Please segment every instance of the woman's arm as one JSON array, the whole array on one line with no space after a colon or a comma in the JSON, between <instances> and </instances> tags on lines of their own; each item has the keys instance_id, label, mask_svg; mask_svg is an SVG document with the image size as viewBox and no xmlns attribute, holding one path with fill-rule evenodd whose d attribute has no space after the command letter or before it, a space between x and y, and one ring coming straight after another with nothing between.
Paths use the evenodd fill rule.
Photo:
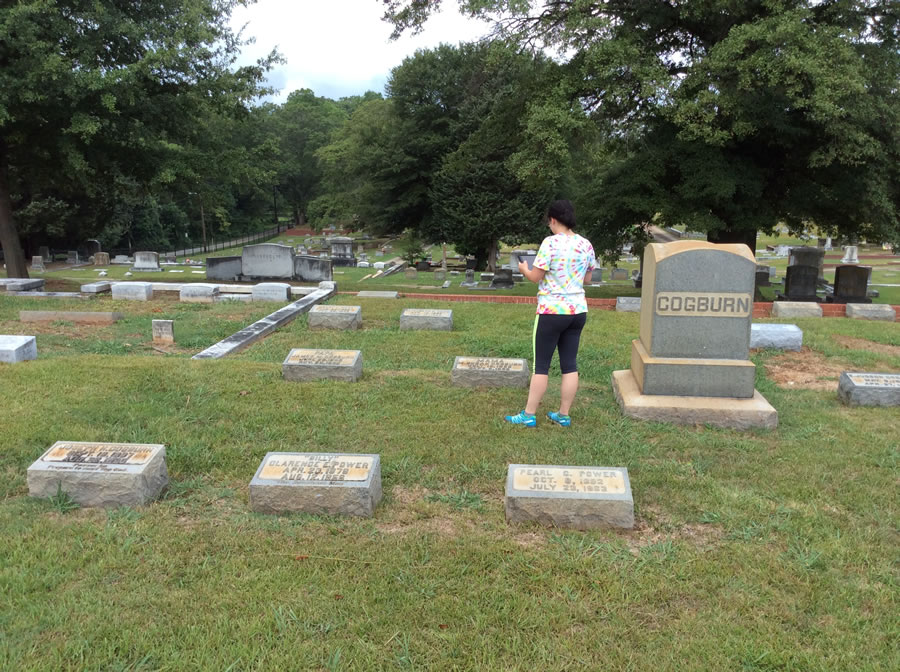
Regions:
<instances>
[{"instance_id":1,"label":"woman's arm","mask_svg":"<svg viewBox=\"0 0 900 672\"><path fill-rule=\"evenodd\" d=\"M520 261L518 265L518 269L521 274L531 282L538 283L542 280L545 274L545 270L538 268L529 268L527 262Z\"/></svg>"}]
</instances>

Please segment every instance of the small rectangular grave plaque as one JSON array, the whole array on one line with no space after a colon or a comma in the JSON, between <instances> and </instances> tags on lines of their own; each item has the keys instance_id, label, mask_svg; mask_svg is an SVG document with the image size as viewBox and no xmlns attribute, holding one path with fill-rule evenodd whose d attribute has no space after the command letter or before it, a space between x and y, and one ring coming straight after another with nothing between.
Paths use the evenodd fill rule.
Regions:
<instances>
[{"instance_id":1,"label":"small rectangular grave plaque","mask_svg":"<svg viewBox=\"0 0 900 672\"><path fill-rule=\"evenodd\" d=\"M67 493L72 500L85 507L100 507L139 506L156 499L168 482L164 445L158 444L93 443L59 441L49 448L26 472L30 496L45 498L55 496L59 490Z\"/></svg>"},{"instance_id":2,"label":"small rectangular grave plaque","mask_svg":"<svg viewBox=\"0 0 900 672\"><path fill-rule=\"evenodd\" d=\"M608 467L530 465L509 464L506 488L506 517L508 522L534 521L545 525L574 529L588 529L602 527L632 528L634 524L633 501L627 469Z\"/></svg>"},{"instance_id":3,"label":"small rectangular grave plaque","mask_svg":"<svg viewBox=\"0 0 900 672\"><path fill-rule=\"evenodd\" d=\"M154 343L167 344L174 344L174 320L154 320L151 321L152 329L152 339Z\"/></svg>"},{"instance_id":4,"label":"small rectangular grave plaque","mask_svg":"<svg viewBox=\"0 0 900 672\"><path fill-rule=\"evenodd\" d=\"M529 371L526 359L500 358L485 358L456 356L451 374L451 382L455 385L469 387L485 386L490 387L527 387L529 379Z\"/></svg>"},{"instance_id":5,"label":"small rectangular grave plaque","mask_svg":"<svg viewBox=\"0 0 900 672\"><path fill-rule=\"evenodd\" d=\"M882 373L843 372L839 380L838 395L839 399L847 405L856 406L883 406L887 407L900 406L900 374Z\"/></svg>"},{"instance_id":6,"label":"small rectangular grave plaque","mask_svg":"<svg viewBox=\"0 0 900 672\"><path fill-rule=\"evenodd\" d=\"M310 330L323 329L346 329L355 330L361 328L361 306L337 305L315 305L308 313L308 326Z\"/></svg>"},{"instance_id":7,"label":"small rectangular grave plaque","mask_svg":"<svg viewBox=\"0 0 900 672\"><path fill-rule=\"evenodd\" d=\"M453 311L448 309L406 309L401 313L400 322L400 330L441 330L452 331L453 325L452 315Z\"/></svg>"},{"instance_id":8,"label":"small rectangular grave plaque","mask_svg":"<svg viewBox=\"0 0 900 672\"><path fill-rule=\"evenodd\" d=\"M252 510L262 513L291 513L300 512L314 514L348 515L371 517L382 496L380 468L380 456L376 454L336 454L272 452L265 456L250 484L250 502Z\"/></svg>"},{"instance_id":9,"label":"small rectangular grave plaque","mask_svg":"<svg viewBox=\"0 0 900 672\"><path fill-rule=\"evenodd\" d=\"M362 376L362 358L360 350L301 349L292 349L283 363L283 376L285 380L300 382L325 379L355 382Z\"/></svg>"}]
</instances>

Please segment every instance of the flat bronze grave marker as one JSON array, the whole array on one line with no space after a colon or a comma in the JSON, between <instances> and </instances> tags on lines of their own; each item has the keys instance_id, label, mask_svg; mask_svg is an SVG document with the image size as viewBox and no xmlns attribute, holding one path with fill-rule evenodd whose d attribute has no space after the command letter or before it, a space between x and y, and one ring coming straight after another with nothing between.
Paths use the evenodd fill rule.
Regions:
<instances>
[{"instance_id":1,"label":"flat bronze grave marker","mask_svg":"<svg viewBox=\"0 0 900 672\"><path fill-rule=\"evenodd\" d=\"M380 468L380 456L376 454L347 454L271 452L265 456L250 484L250 501L252 510L262 513L286 513L335 514L371 517L382 496Z\"/></svg>"},{"instance_id":2,"label":"flat bronze grave marker","mask_svg":"<svg viewBox=\"0 0 900 672\"><path fill-rule=\"evenodd\" d=\"M506 488L506 517L508 522L534 521L545 525L574 529L586 529L606 527L632 528L634 524L633 501L627 469L615 467L529 465L509 464Z\"/></svg>"},{"instance_id":3,"label":"flat bronze grave marker","mask_svg":"<svg viewBox=\"0 0 900 672\"><path fill-rule=\"evenodd\" d=\"M285 380L301 382L326 379L353 382L357 381L362 375L362 358L360 350L301 349L297 348L291 350L283 364L283 376Z\"/></svg>"},{"instance_id":4,"label":"flat bronze grave marker","mask_svg":"<svg viewBox=\"0 0 900 672\"><path fill-rule=\"evenodd\" d=\"M164 444L99 443L58 441L30 466L26 474L30 496L45 498L54 496L59 491L66 492L72 500L85 507L99 507L140 506L156 499L168 482Z\"/></svg>"}]
</instances>

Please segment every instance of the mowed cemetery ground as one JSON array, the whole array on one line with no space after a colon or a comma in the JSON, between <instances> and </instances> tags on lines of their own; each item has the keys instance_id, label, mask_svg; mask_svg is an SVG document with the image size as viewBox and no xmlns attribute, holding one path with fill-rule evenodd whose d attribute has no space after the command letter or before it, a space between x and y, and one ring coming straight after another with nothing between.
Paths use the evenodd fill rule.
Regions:
<instances>
[{"instance_id":1,"label":"mowed cemetery ground","mask_svg":"<svg viewBox=\"0 0 900 672\"><path fill-rule=\"evenodd\" d=\"M778 430L749 432L637 422L620 415L609 383L612 370L628 368L639 315L592 310L580 353L581 387L568 430L541 421L536 429L510 427L501 416L523 408L525 390L453 388L449 372L455 355L530 357L533 306L336 297L329 302L362 306L362 331L309 332L305 315L238 355L217 361L191 361L189 356L275 309L272 304L227 302L197 306L162 297L146 303L113 301L108 295L88 302L0 296L0 334L36 334L38 360L0 367L0 584L0 668L11 670L248 670L493 669L516 670L898 670L898 470L900 439L897 409L847 408L836 400L837 377L842 370L900 372L900 326L842 319L797 320L806 344L802 353L754 352L758 389L779 411ZM27 496L26 468L55 440L166 443L170 483L161 500L145 508L104 511L72 508L64 497L38 501ZM257 515L248 508L248 483L268 451L379 453L385 496L372 519ZM621 466L629 469L637 521L633 531L566 531L504 522L504 484L508 463ZM293 347L360 349L365 373L359 383L282 381L281 362ZM19 310L117 310L127 317L113 326L20 323ZM453 332L400 332L399 313L406 307L453 308ZM176 346L151 346L150 320L175 319ZM540 415L558 402L558 369Z\"/></svg>"}]
</instances>

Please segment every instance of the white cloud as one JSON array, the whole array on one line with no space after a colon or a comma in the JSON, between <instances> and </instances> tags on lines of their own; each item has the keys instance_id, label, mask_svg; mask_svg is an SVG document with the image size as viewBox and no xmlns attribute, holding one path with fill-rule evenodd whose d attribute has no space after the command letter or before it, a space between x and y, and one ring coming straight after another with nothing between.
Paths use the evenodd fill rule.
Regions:
<instances>
[{"instance_id":1,"label":"white cloud","mask_svg":"<svg viewBox=\"0 0 900 672\"><path fill-rule=\"evenodd\" d=\"M257 4L235 10L231 25L236 31L244 26L244 37L256 37L256 43L244 47L240 63L253 62L276 47L287 60L285 64L276 66L269 74L269 83L279 90L272 100L283 103L289 93L300 88L310 88L318 95L333 98L361 94L368 90L383 92L389 72L417 49L433 47L443 42L453 44L482 38L490 29L489 24L462 16L456 12L456 2L448 2L445 9L428 20L422 33L417 36L405 35L393 43L388 39L393 27L381 20L384 5L378 0L260 0Z\"/></svg>"}]
</instances>

